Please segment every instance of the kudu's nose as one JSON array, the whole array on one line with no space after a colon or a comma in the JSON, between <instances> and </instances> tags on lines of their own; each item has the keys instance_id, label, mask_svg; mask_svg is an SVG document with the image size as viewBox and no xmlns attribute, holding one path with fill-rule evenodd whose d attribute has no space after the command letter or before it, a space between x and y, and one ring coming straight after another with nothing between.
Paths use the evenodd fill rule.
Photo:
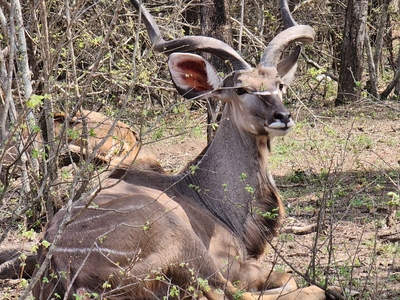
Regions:
<instances>
[{"instance_id":1,"label":"kudu's nose","mask_svg":"<svg viewBox=\"0 0 400 300\"><path fill-rule=\"evenodd\" d=\"M291 114L288 112L275 112L274 117L276 120L281 122L285 124L287 124L289 123L291 118Z\"/></svg>"}]
</instances>

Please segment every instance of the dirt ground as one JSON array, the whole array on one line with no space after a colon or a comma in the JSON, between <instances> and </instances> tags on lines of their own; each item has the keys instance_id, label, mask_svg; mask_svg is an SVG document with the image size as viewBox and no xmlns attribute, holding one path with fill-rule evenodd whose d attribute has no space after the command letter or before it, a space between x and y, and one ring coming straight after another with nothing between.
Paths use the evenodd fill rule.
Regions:
<instances>
[{"instance_id":1,"label":"dirt ground","mask_svg":"<svg viewBox=\"0 0 400 300\"><path fill-rule=\"evenodd\" d=\"M293 272L300 284L304 284L306 279L322 285L326 284L340 286L348 292L346 299L351 299L350 292L356 292L356 299L400 299L400 219L399 208L400 175L400 103L392 102L375 103L364 101L340 109L324 108L309 110L302 106L294 107L292 111L297 123L296 128L286 137L276 139L271 153L269 171L274 177L286 206L287 218L279 236L272 243L272 250L264 261L265 265L272 266L277 270ZM146 146L160 161L167 170L176 171L183 167L201 151L206 144L206 139L188 135L186 138L176 137ZM17 280L4 281L0 282L0 299L14 299ZM306 230L308 225L315 225L318 229L308 233L292 233L292 226L298 226ZM9 243L18 244L18 241L10 239Z\"/></svg>"}]
</instances>

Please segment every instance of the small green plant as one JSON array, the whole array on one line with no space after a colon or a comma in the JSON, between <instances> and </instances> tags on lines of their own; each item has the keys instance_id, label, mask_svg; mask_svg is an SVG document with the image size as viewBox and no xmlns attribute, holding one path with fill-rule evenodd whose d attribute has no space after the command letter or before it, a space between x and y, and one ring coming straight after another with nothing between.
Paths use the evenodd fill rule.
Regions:
<instances>
[{"instance_id":1,"label":"small green plant","mask_svg":"<svg viewBox=\"0 0 400 300\"><path fill-rule=\"evenodd\" d=\"M238 290L233 296L233 297L235 300L239 300L242 299L243 294L244 296L245 291L243 290Z\"/></svg>"},{"instance_id":2,"label":"small green plant","mask_svg":"<svg viewBox=\"0 0 400 300\"><path fill-rule=\"evenodd\" d=\"M96 137L97 135L92 127L89 131L89 136L92 137Z\"/></svg>"},{"instance_id":3,"label":"small green plant","mask_svg":"<svg viewBox=\"0 0 400 300\"><path fill-rule=\"evenodd\" d=\"M102 286L103 289L110 289L112 287L110 283L107 281L105 281Z\"/></svg>"},{"instance_id":4,"label":"small green plant","mask_svg":"<svg viewBox=\"0 0 400 300\"><path fill-rule=\"evenodd\" d=\"M44 276L43 275L42 282L42 283L47 284L45 283L49 283L49 281L48 277Z\"/></svg>"},{"instance_id":5,"label":"small green plant","mask_svg":"<svg viewBox=\"0 0 400 300\"><path fill-rule=\"evenodd\" d=\"M23 289L27 287L29 285L29 281L27 279L23 278L20 280L19 287Z\"/></svg>"},{"instance_id":6,"label":"small green plant","mask_svg":"<svg viewBox=\"0 0 400 300\"><path fill-rule=\"evenodd\" d=\"M198 125L194 127L193 130L193 135L197 138L201 138L203 135L203 131L202 126Z\"/></svg>"},{"instance_id":7,"label":"small green plant","mask_svg":"<svg viewBox=\"0 0 400 300\"><path fill-rule=\"evenodd\" d=\"M274 264L274 271L284 273L287 267L287 266L283 264Z\"/></svg>"},{"instance_id":8,"label":"small green plant","mask_svg":"<svg viewBox=\"0 0 400 300\"><path fill-rule=\"evenodd\" d=\"M349 278L351 274L351 267L347 266L340 266L337 268L338 274L339 276L345 278Z\"/></svg>"},{"instance_id":9,"label":"small green plant","mask_svg":"<svg viewBox=\"0 0 400 300\"><path fill-rule=\"evenodd\" d=\"M247 184L246 183L245 189L247 192L253 195L255 192L254 188Z\"/></svg>"},{"instance_id":10,"label":"small green plant","mask_svg":"<svg viewBox=\"0 0 400 300\"><path fill-rule=\"evenodd\" d=\"M392 192L388 192L388 194L387 195L392 198L388 201L388 203L389 205L394 206L399 206L400 204L400 197L398 193Z\"/></svg>"},{"instance_id":11,"label":"small green plant","mask_svg":"<svg viewBox=\"0 0 400 300\"><path fill-rule=\"evenodd\" d=\"M196 170L200 169L199 168L199 166L197 165L191 165L189 168L192 175L195 174Z\"/></svg>"},{"instance_id":12,"label":"small green plant","mask_svg":"<svg viewBox=\"0 0 400 300\"><path fill-rule=\"evenodd\" d=\"M247 177L247 174L243 173L241 173L240 177L240 181L245 181Z\"/></svg>"},{"instance_id":13,"label":"small green plant","mask_svg":"<svg viewBox=\"0 0 400 300\"><path fill-rule=\"evenodd\" d=\"M31 230L25 231L22 232L22 236L28 239L29 240L34 240L34 239L36 235L36 231L35 233L33 229L29 229Z\"/></svg>"},{"instance_id":14,"label":"small green plant","mask_svg":"<svg viewBox=\"0 0 400 300\"><path fill-rule=\"evenodd\" d=\"M164 136L165 128L161 126L162 127L160 127L155 130L154 129L153 135L153 139L155 140L159 140Z\"/></svg>"},{"instance_id":15,"label":"small green plant","mask_svg":"<svg viewBox=\"0 0 400 300\"><path fill-rule=\"evenodd\" d=\"M150 229L150 222L148 221L147 220L143 226L143 230L146 231Z\"/></svg>"},{"instance_id":16,"label":"small green plant","mask_svg":"<svg viewBox=\"0 0 400 300\"><path fill-rule=\"evenodd\" d=\"M279 208L275 208L271 210L273 211L263 212L261 209L257 208L256 208L256 213L266 219L272 219L270 220L276 219L279 215L278 210L279 212Z\"/></svg>"},{"instance_id":17,"label":"small green plant","mask_svg":"<svg viewBox=\"0 0 400 300\"><path fill-rule=\"evenodd\" d=\"M81 295L74 293L73 296L75 300L81 300L86 298L86 295Z\"/></svg>"},{"instance_id":18,"label":"small green plant","mask_svg":"<svg viewBox=\"0 0 400 300\"><path fill-rule=\"evenodd\" d=\"M194 189L196 192L200 193L201 192L201 188L198 186L193 184L189 184L189 186L187 187Z\"/></svg>"},{"instance_id":19,"label":"small green plant","mask_svg":"<svg viewBox=\"0 0 400 300\"><path fill-rule=\"evenodd\" d=\"M359 146L363 148L364 149L369 149L373 147L374 142L368 135L364 134L359 134L361 135L358 135L354 143L354 144Z\"/></svg>"},{"instance_id":20,"label":"small green plant","mask_svg":"<svg viewBox=\"0 0 400 300\"><path fill-rule=\"evenodd\" d=\"M365 207L369 209L370 209L373 207L373 203L371 199L366 195L361 195L363 196L354 197L356 198L352 199L350 203L352 207L357 208L361 208Z\"/></svg>"},{"instance_id":21,"label":"small green plant","mask_svg":"<svg viewBox=\"0 0 400 300\"><path fill-rule=\"evenodd\" d=\"M210 288L208 280L201 278L197 278L197 282L202 291L207 291L207 292L211 290L211 288Z\"/></svg>"},{"instance_id":22,"label":"small green plant","mask_svg":"<svg viewBox=\"0 0 400 300\"><path fill-rule=\"evenodd\" d=\"M279 240L283 242L293 242L295 239L293 235L294 234L283 233L279 236Z\"/></svg>"},{"instance_id":23,"label":"small green plant","mask_svg":"<svg viewBox=\"0 0 400 300\"><path fill-rule=\"evenodd\" d=\"M49 98L51 96L47 95L49 94L41 95L32 94L26 104L28 108L34 109L37 108L41 107L43 104L43 102L44 100Z\"/></svg>"},{"instance_id":24,"label":"small green plant","mask_svg":"<svg viewBox=\"0 0 400 300\"><path fill-rule=\"evenodd\" d=\"M78 130L70 129L68 129L67 132L68 139L75 140L77 140L80 136L80 134Z\"/></svg>"},{"instance_id":25,"label":"small green plant","mask_svg":"<svg viewBox=\"0 0 400 300\"><path fill-rule=\"evenodd\" d=\"M306 182L307 178L307 177L306 173L302 170L298 169L299 170L296 170L287 175L289 181L293 183L302 183Z\"/></svg>"},{"instance_id":26,"label":"small green plant","mask_svg":"<svg viewBox=\"0 0 400 300\"><path fill-rule=\"evenodd\" d=\"M169 291L169 296L172 297L178 297L180 293L179 288L179 287L175 285L171 285Z\"/></svg>"}]
</instances>

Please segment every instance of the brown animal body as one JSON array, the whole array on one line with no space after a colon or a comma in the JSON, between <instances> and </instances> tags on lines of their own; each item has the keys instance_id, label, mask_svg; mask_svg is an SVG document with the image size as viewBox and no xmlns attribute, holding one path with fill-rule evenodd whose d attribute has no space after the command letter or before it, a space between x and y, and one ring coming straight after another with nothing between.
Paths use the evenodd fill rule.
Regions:
<instances>
[{"instance_id":1,"label":"brown animal body","mask_svg":"<svg viewBox=\"0 0 400 300\"><path fill-rule=\"evenodd\" d=\"M96 151L95 158L103 163L110 163L114 165L120 164L125 156L128 163L132 163L137 155L139 150L139 140L135 132L127 125L120 121L115 121L108 117L98 112L83 110L77 112L74 117L68 120L68 125L66 123L67 117L65 113L56 113L54 116L54 122L55 136L61 139L66 136L68 148L71 152L85 156L89 155ZM66 125L68 130L72 130L72 132L65 131Z\"/></svg>"},{"instance_id":2,"label":"brown animal body","mask_svg":"<svg viewBox=\"0 0 400 300\"><path fill-rule=\"evenodd\" d=\"M195 298L198 291L207 299L320 299L325 299L324 291L314 286L299 289L289 274L272 272L259 266L258 261L262 257L280 225L284 210L272 177L265 173L270 142L274 136L282 136L289 132L295 123L281 101L284 85L290 83L299 53L299 48L278 64L279 56L289 44L297 41L312 42L315 33L310 27L293 24L270 42L259 66L253 69L230 47L219 41L203 37L188 37L168 42L163 40L153 19L135 0L131 1L141 12L155 49L168 53L171 75L178 91L186 98L217 97L226 103L221 122L214 140L188 168L176 175L161 174L150 170L117 170L106 182L102 191L93 199L85 199L59 212L49 224L44 239L57 244L48 250L42 247L39 252L39 265L44 262L48 251L53 254L41 282L35 284L33 294L37 300L53 298L55 294L72 300L74 294L86 298L94 295L109 299L132 299ZM176 51L207 51L232 62L235 71L225 79L220 78L215 70L206 60L195 54L179 53ZM64 229L61 237L57 236L60 228Z\"/></svg>"},{"instance_id":3,"label":"brown animal body","mask_svg":"<svg viewBox=\"0 0 400 300\"><path fill-rule=\"evenodd\" d=\"M134 130L126 124L120 121L116 121L108 117L101 113L87 110L81 110L76 113L74 117L69 118L67 114L63 112L54 113L54 120L55 142L65 144L65 150L61 151L59 162L62 167L88 158L99 164L111 167L127 167L135 164L136 168L151 169L160 172L165 172L158 161L150 154L140 150L140 139ZM20 137L23 139L24 149L20 152L12 137L9 137L9 141L6 145L5 150L1 152L0 157L1 165L3 170L0 180L4 183L8 182L9 170L20 163L21 155L23 151L31 151L33 142L42 146L43 140L41 136L37 133L30 135L24 130ZM13 172L12 177L19 177L19 172Z\"/></svg>"},{"instance_id":4,"label":"brown animal body","mask_svg":"<svg viewBox=\"0 0 400 300\"><path fill-rule=\"evenodd\" d=\"M108 117L101 113L87 110L82 110L77 112L73 118L68 119L66 114L61 112L54 115L54 123L55 135L57 139L66 139L68 152L63 155L64 161L63 165L70 163L70 155L74 159L80 160L91 155L94 160L100 164L105 164L111 167L127 167L135 164L136 168L151 169L161 172L164 172L159 163L153 156L142 151L139 154L140 146L140 140L136 132L126 124L120 121L116 121Z\"/></svg>"}]
</instances>

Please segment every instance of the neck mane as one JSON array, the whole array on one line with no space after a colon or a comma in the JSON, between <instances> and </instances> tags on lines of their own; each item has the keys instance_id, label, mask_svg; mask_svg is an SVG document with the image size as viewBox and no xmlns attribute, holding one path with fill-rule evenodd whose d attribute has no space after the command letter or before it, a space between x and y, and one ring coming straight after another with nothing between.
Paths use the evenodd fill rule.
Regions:
<instances>
[{"instance_id":1,"label":"neck mane","mask_svg":"<svg viewBox=\"0 0 400 300\"><path fill-rule=\"evenodd\" d=\"M192 200L194 205L198 205L210 212L223 223L242 240L250 256L258 257L263 253L267 242L274 237L279 226L281 217L283 213L283 207L278 193L272 178L266 174L267 156L269 149L269 139L266 135L257 137L239 129L231 113L231 106L227 104L224 111L221 123L215 137L212 142L199 157L195 159L189 167L179 175L180 179L175 185L180 194Z\"/></svg>"}]
</instances>

